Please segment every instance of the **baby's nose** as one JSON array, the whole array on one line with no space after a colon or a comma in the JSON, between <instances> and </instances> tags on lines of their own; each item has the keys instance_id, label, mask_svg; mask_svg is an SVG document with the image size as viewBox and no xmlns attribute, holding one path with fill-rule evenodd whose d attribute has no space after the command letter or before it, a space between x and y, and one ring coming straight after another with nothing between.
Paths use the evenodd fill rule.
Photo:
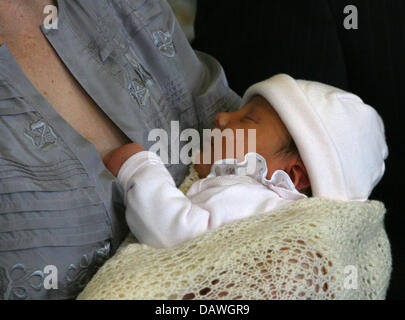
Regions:
<instances>
[{"instance_id":1,"label":"baby's nose","mask_svg":"<svg viewBox=\"0 0 405 320\"><path fill-rule=\"evenodd\" d=\"M229 121L229 113L225 112L221 112L216 115L214 122L214 126L217 128L221 129L225 128Z\"/></svg>"}]
</instances>

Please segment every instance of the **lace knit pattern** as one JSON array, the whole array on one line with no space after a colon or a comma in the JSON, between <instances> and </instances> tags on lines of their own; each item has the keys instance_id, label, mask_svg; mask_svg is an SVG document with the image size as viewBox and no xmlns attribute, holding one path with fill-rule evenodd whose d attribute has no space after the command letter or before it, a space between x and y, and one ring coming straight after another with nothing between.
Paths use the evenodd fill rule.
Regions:
<instances>
[{"instance_id":1,"label":"lace knit pattern","mask_svg":"<svg viewBox=\"0 0 405 320\"><path fill-rule=\"evenodd\" d=\"M349 202L310 198L297 201L271 212L250 217L225 226L170 249L156 249L137 243L131 234L121 246L119 251L99 270L78 298L83 299L353 299L384 299L389 282L392 265L390 247L383 223L385 211L384 205L379 201ZM192 167L190 173L180 188L184 193L198 177Z\"/></svg>"}]
</instances>

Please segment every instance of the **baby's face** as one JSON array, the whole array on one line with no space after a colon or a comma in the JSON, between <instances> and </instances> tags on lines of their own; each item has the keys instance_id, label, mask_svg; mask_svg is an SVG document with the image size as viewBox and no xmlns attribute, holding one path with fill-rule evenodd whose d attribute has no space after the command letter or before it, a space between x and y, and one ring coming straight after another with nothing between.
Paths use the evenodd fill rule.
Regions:
<instances>
[{"instance_id":1,"label":"baby's face","mask_svg":"<svg viewBox=\"0 0 405 320\"><path fill-rule=\"evenodd\" d=\"M276 170L283 168L283 162L286 161L286 156L277 153L289 140L290 136L287 129L274 109L262 96L254 96L247 104L237 111L233 112L226 112L217 114L215 119L214 126L222 131L226 129L232 129L236 138L236 129L244 129L244 155L253 150L248 150L248 129L256 129L256 152L263 156L266 160L268 169L268 173L267 178L269 179ZM212 151L211 164L206 164L194 165L201 178L207 176L213 163L218 160L226 158L226 140L223 138L222 154L215 154ZM237 155L236 150L236 145L234 145L234 154ZM201 163L203 158L203 154L201 154ZM238 159L239 162L244 159Z\"/></svg>"}]
</instances>

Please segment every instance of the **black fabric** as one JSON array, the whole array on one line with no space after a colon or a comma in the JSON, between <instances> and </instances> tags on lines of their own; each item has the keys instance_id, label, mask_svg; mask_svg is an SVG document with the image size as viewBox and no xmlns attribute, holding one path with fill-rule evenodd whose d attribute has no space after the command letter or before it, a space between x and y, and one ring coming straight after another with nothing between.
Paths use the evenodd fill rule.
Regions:
<instances>
[{"instance_id":1,"label":"black fabric","mask_svg":"<svg viewBox=\"0 0 405 320\"><path fill-rule=\"evenodd\" d=\"M393 271L387 299L405 299L405 249L402 229L405 224L403 209L402 183L405 177L403 168L404 158L402 149L405 144L402 123L404 119L405 83L404 79L405 67L405 2L401 0L309 0L305 1L267 0L245 0L221 1L205 0L198 2L197 15L195 25L195 39L192 44L194 48L211 54L223 65L231 88L241 95L252 84L278 73L287 73L296 78L323 82L353 92L378 111L384 120L390 155L386 162L386 174L369 198L383 201L387 207L386 228L391 243L393 256ZM358 10L358 30L346 30L343 25L344 18L348 15L342 12L347 5L355 5Z\"/></svg>"}]
</instances>

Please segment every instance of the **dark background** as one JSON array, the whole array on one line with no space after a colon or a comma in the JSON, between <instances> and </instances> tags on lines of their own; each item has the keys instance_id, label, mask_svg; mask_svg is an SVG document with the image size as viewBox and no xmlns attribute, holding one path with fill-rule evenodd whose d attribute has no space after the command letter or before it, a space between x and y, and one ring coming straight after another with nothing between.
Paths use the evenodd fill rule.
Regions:
<instances>
[{"instance_id":1,"label":"dark background","mask_svg":"<svg viewBox=\"0 0 405 320\"><path fill-rule=\"evenodd\" d=\"M192 44L194 48L208 53L215 57L223 66L231 88L241 96L250 85L278 73L286 73L296 78L323 82L353 92L378 111L384 120L390 155L386 162L386 173L370 198L384 202L387 209L385 223L393 254L393 271L387 299L405 299L405 258L403 230L405 223L405 217L402 211L404 173L404 134L405 80L405 0L311 0L299 1L277 0L234 0L230 1L198 0L195 24L195 38ZM343 25L344 18L348 15L343 12L346 5L355 5L358 10L358 30L346 30Z\"/></svg>"}]
</instances>

